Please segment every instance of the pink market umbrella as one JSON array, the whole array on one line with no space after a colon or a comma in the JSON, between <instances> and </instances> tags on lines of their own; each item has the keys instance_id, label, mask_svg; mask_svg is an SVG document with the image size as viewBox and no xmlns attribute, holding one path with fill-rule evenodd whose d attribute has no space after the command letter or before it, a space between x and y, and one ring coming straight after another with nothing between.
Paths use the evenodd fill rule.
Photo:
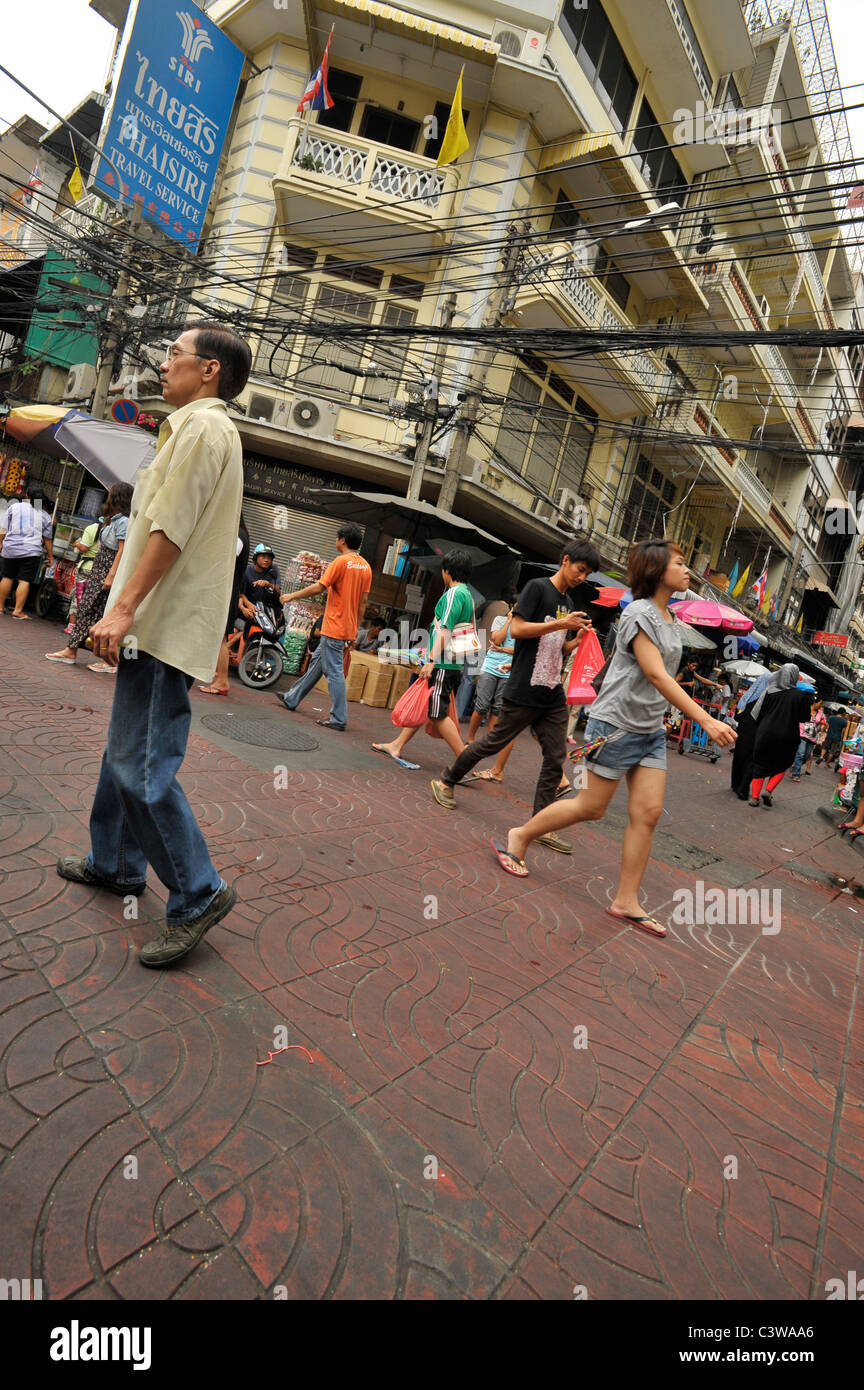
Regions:
<instances>
[{"instance_id":1,"label":"pink market umbrella","mask_svg":"<svg viewBox=\"0 0 864 1390\"><path fill-rule=\"evenodd\" d=\"M679 619L692 625L719 628L732 632L748 633L753 627L753 621L736 610L710 600L691 600L687 599L669 604Z\"/></svg>"}]
</instances>

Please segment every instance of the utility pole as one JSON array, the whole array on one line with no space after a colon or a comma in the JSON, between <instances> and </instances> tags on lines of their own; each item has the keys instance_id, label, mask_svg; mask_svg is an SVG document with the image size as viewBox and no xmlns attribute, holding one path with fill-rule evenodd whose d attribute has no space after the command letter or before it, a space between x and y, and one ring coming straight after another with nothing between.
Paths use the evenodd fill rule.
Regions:
<instances>
[{"instance_id":1,"label":"utility pole","mask_svg":"<svg viewBox=\"0 0 864 1390\"><path fill-rule=\"evenodd\" d=\"M408 500L420 500L425 467L438 416L441 371L446 351L446 339L440 338L432 364L432 372L426 383L428 394L424 400L424 416L422 429L418 435L412 469L406 496ZM457 300L455 294L449 294L442 307L442 327L449 330L455 315Z\"/></svg>"},{"instance_id":2,"label":"utility pole","mask_svg":"<svg viewBox=\"0 0 864 1390\"><path fill-rule=\"evenodd\" d=\"M452 510L464 468L469 444L478 415L480 399L496 351L496 347L480 344L464 392L464 408L457 424L457 433L449 453L438 500L438 507L446 511ZM523 242L530 232L530 223L526 218L509 228L509 242L504 255L499 284L489 297L480 328L494 328L499 326L502 316L501 310L515 277Z\"/></svg>"},{"instance_id":3,"label":"utility pole","mask_svg":"<svg viewBox=\"0 0 864 1390\"><path fill-rule=\"evenodd\" d=\"M131 279L128 266L125 264L119 275L113 295L113 300L108 319L108 333L100 355L100 364L95 385L91 409L92 415L98 419L104 418L115 353L120 341L119 329L125 322L125 302L129 292ZM134 233L141 225L142 219L139 207L135 204L130 211L129 230Z\"/></svg>"}]
</instances>

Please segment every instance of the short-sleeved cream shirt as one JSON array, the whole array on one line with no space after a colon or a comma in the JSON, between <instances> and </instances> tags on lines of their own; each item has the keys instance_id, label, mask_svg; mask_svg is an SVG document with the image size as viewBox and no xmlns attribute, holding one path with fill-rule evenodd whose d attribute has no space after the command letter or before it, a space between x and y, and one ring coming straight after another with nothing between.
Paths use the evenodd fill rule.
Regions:
<instances>
[{"instance_id":1,"label":"short-sleeved cream shirt","mask_svg":"<svg viewBox=\"0 0 864 1390\"><path fill-rule=\"evenodd\" d=\"M182 553L139 605L130 633L139 649L199 680L212 679L225 628L233 578L243 490L242 447L239 434L221 398L197 399L173 412L161 425L154 462L140 473L134 492L126 541L105 612L109 611L139 563L150 533L161 530Z\"/></svg>"}]
</instances>

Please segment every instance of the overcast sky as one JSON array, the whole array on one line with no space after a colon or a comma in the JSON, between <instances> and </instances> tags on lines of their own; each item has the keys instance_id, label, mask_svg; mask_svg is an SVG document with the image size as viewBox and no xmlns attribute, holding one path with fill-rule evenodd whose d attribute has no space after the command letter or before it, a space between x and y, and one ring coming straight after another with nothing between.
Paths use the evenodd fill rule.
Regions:
<instances>
[{"instance_id":1,"label":"overcast sky","mask_svg":"<svg viewBox=\"0 0 864 1390\"><path fill-rule=\"evenodd\" d=\"M0 62L64 116L92 90L103 89L116 31L90 8L86 0L17 0L14 23L8 17L4 20ZM0 130L28 113L47 127L56 124L55 119L5 76L0 73Z\"/></svg>"},{"instance_id":2,"label":"overcast sky","mask_svg":"<svg viewBox=\"0 0 864 1390\"><path fill-rule=\"evenodd\" d=\"M116 31L90 9L87 0L17 0L14 23L4 22L0 62L65 116L90 90L102 90ZM864 89L860 59L864 46L864 0L828 0L828 8L841 82L849 88L844 94L847 105L864 101ZM53 117L0 73L0 131L27 112L48 125L55 124ZM864 156L864 111L849 112L849 122L855 152Z\"/></svg>"}]
</instances>

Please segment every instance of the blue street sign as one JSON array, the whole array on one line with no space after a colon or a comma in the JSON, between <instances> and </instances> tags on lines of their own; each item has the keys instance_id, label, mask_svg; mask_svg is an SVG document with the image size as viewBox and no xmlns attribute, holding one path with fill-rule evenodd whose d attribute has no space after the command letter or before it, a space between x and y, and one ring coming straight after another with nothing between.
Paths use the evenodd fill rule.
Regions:
<instances>
[{"instance_id":1,"label":"blue street sign","mask_svg":"<svg viewBox=\"0 0 864 1390\"><path fill-rule=\"evenodd\" d=\"M139 412L137 404L133 400L126 398L120 398L112 405L111 412L112 417L116 422L124 424L134 424L137 420Z\"/></svg>"},{"instance_id":2,"label":"blue street sign","mask_svg":"<svg viewBox=\"0 0 864 1390\"><path fill-rule=\"evenodd\" d=\"M145 218L193 250L198 244L244 61L244 55L191 0L140 0L102 143L104 158L97 158L93 186L106 197L138 203Z\"/></svg>"}]
</instances>

